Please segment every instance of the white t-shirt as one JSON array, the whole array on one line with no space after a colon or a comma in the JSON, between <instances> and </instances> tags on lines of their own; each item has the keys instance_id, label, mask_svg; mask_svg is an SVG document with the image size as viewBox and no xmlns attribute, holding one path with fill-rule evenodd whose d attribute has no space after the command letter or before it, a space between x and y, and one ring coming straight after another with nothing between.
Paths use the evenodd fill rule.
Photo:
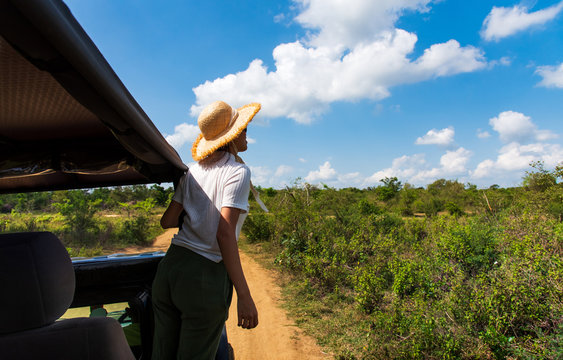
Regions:
<instances>
[{"instance_id":1,"label":"white t-shirt","mask_svg":"<svg viewBox=\"0 0 563 360\"><path fill-rule=\"evenodd\" d=\"M250 169L245 165L237 162L232 154L226 152L219 160L209 165L202 165L198 163L190 167L188 172L181 178L175 193L172 199L182 205L187 214L183 219L182 228L172 239L173 244L185 247L215 262L219 262L223 259L216 238L221 208L226 207L242 209L236 228L236 235L237 241L244 221L248 213L249 207L248 199L250 186Z\"/></svg>"}]
</instances>

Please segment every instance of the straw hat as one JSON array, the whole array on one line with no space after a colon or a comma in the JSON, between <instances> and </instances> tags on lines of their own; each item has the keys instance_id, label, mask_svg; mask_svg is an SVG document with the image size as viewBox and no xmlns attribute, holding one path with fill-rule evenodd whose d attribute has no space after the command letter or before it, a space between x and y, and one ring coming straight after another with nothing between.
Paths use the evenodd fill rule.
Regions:
<instances>
[{"instance_id":1,"label":"straw hat","mask_svg":"<svg viewBox=\"0 0 563 360\"><path fill-rule=\"evenodd\" d=\"M192 149L192 157L196 162L203 159L215 151L238 137L255 115L260 109L261 105L257 103L253 103L245 105L238 109L235 109L223 101L217 101L208 105L203 109L198 118L198 123L201 133L193 144Z\"/></svg>"}]
</instances>

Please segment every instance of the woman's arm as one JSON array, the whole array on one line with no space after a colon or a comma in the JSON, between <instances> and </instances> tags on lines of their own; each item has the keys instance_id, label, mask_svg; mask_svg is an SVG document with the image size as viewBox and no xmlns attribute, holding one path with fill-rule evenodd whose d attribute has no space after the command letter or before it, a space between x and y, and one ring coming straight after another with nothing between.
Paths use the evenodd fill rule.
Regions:
<instances>
[{"instance_id":1,"label":"woman's arm","mask_svg":"<svg viewBox=\"0 0 563 360\"><path fill-rule=\"evenodd\" d=\"M223 207L221 210L221 217L219 223L217 235L217 239L224 263L230 278L235 288L237 295L238 326L248 329L252 329L258 325L258 313L242 270L235 233L238 219L241 210L235 208Z\"/></svg>"},{"instance_id":2,"label":"woman's arm","mask_svg":"<svg viewBox=\"0 0 563 360\"><path fill-rule=\"evenodd\" d=\"M163 229L171 228L175 227L179 227L179 217L183 210L183 205L173 200L172 199L168 207L161 218L160 223Z\"/></svg>"}]
</instances>

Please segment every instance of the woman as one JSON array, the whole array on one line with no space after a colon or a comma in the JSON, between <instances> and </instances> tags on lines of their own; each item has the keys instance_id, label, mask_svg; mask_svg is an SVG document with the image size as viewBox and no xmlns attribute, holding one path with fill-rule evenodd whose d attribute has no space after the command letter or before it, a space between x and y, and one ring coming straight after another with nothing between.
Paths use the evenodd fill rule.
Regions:
<instances>
[{"instance_id":1,"label":"woman","mask_svg":"<svg viewBox=\"0 0 563 360\"><path fill-rule=\"evenodd\" d=\"M234 285L237 295L238 325L248 330L258 325L258 313L243 273L238 252L237 238L249 208L248 199L250 184L250 170L236 154L247 149L246 127L261 107L255 103L235 109L220 100L207 106L199 115L198 122L201 133L192 146L192 156L197 162L181 179L170 204L160 220L163 228L177 227L180 215L185 211L180 230L174 237L167 253L159 265L153 285L153 305L155 316L155 333L152 359L214 359L222 330L227 317Z\"/></svg>"}]
</instances>

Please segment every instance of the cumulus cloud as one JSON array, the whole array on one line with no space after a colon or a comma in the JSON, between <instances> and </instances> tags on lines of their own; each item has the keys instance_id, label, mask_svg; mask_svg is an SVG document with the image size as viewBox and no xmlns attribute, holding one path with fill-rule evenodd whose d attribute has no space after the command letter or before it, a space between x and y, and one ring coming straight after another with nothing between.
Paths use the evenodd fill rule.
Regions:
<instances>
[{"instance_id":1,"label":"cumulus cloud","mask_svg":"<svg viewBox=\"0 0 563 360\"><path fill-rule=\"evenodd\" d=\"M419 58L411 59L417 39L417 35L394 27L395 21L406 11L426 11L429 0L402 0L392 1L350 0L346 2L337 0L295 0L301 11L295 20L310 31L308 38L291 43L280 44L273 51L274 69L268 69L260 59L253 60L246 69L202 84L193 89L197 100L191 109L192 116L198 114L206 104L220 98L236 106L255 101L263 104L260 116L272 118L279 117L288 117L300 123L309 123L328 109L331 103L337 101L355 101L363 99L379 100L390 96L390 87L446 76L475 71L486 67L487 63L481 50L471 46L462 46L455 40L429 46Z\"/></svg>"},{"instance_id":2,"label":"cumulus cloud","mask_svg":"<svg viewBox=\"0 0 563 360\"><path fill-rule=\"evenodd\" d=\"M521 178L524 170L528 169L531 162L539 160L544 162L546 168L553 168L563 160L563 147L559 144L535 143L522 145L515 141L502 147L499 151L496 159L488 159L481 161L473 170L468 166L474 152L461 147L455 150L446 151L440 158L439 164L432 164L427 161L425 154L405 155L394 159L390 167L378 171L367 177L357 172L343 174L333 167L329 161L324 162L317 170L310 171L304 180L312 184L325 184L337 188L353 186L362 187L381 185L381 180L387 177L396 177L403 182L407 182L416 186L425 186L440 178L451 179L456 179L462 182L468 181L488 185L493 181L499 183L499 178L502 187L516 185L515 181ZM288 176L295 170L287 165L280 165L275 172L265 167L251 167L253 183L264 186L284 187L291 182Z\"/></svg>"},{"instance_id":3,"label":"cumulus cloud","mask_svg":"<svg viewBox=\"0 0 563 360\"><path fill-rule=\"evenodd\" d=\"M308 43L315 47L322 47L337 48L342 47L351 48L360 43L370 42L378 34L384 31L392 30L400 15L406 11L415 11L424 12L428 11L428 5L432 0L386 0L380 1L350 0L346 1L338 0L296 0L295 2L302 11L296 18L297 22L307 29L311 30Z\"/></svg>"},{"instance_id":4,"label":"cumulus cloud","mask_svg":"<svg viewBox=\"0 0 563 360\"><path fill-rule=\"evenodd\" d=\"M502 57L499 61L500 64L504 66L508 66L510 65L512 61L511 60L509 57Z\"/></svg>"},{"instance_id":5,"label":"cumulus cloud","mask_svg":"<svg viewBox=\"0 0 563 360\"><path fill-rule=\"evenodd\" d=\"M196 139L200 132L198 125L194 125L183 123L175 126L173 134L165 136L165 139L180 153L180 148L184 146L184 144L191 144Z\"/></svg>"},{"instance_id":6,"label":"cumulus cloud","mask_svg":"<svg viewBox=\"0 0 563 360\"><path fill-rule=\"evenodd\" d=\"M442 168L444 174L453 175L463 174L466 170L466 165L468 161L472 154L472 152L461 147L454 151L448 151L442 156L440 160L440 164Z\"/></svg>"},{"instance_id":7,"label":"cumulus cloud","mask_svg":"<svg viewBox=\"0 0 563 360\"><path fill-rule=\"evenodd\" d=\"M439 145L446 146L452 144L454 140L455 133L454 128L450 126L441 130L432 129L427 132L424 136L417 138L415 144L420 145Z\"/></svg>"},{"instance_id":8,"label":"cumulus cloud","mask_svg":"<svg viewBox=\"0 0 563 360\"><path fill-rule=\"evenodd\" d=\"M396 177L402 181L417 185L425 185L439 178L452 178L463 177L468 174L467 164L473 153L468 150L461 147L454 151L447 151L440 159L440 166L434 167L429 166L425 158L425 154L405 155L393 160L391 167L378 171L364 180L364 186L374 185L378 183L386 177Z\"/></svg>"},{"instance_id":9,"label":"cumulus cloud","mask_svg":"<svg viewBox=\"0 0 563 360\"><path fill-rule=\"evenodd\" d=\"M539 75L544 79L538 84L539 86L550 87L563 88L563 62L557 66L540 66L537 68L535 73Z\"/></svg>"},{"instance_id":10,"label":"cumulus cloud","mask_svg":"<svg viewBox=\"0 0 563 360\"><path fill-rule=\"evenodd\" d=\"M257 166L249 166L249 168L251 172L251 179L254 184L264 186L269 186L272 182L272 172L269 168L265 167Z\"/></svg>"},{"instance_id":11,"label":"cumulus cloud","mask_svg":"<svg viewBox=\"0 0 563 360\"><path fill-rule=\"evenodd\" d=\"M537 143L524 145L514 142L501 148L496 160L487 159L479 163L474 171L471 172L471 177L475 179L491 178L492 179L500 177L498 176L508 177L514 174L521 174L522 171L528 168L530 163L534 161L543 161L547 168L555 167L563 158L563 147L559 144L549 144Z\"/></svg>"},{"instance_id":12,"label":"cumulus cloud","mask_svg":"<svg viewBox=\"0 0 563 360\"><path fill-rule=\"evenodd\" d=\"M321 181L326 181L336 179L337 172L332 167L329 161L326 161L323 165L319 166L319 170L309 172L309 174L305 177L305 181L312 183L315 183Z\"/></svg>"},{"instance_id":13,"label":"cumulus cloud","mask_svg":"<svg viewBox=\"0 0 563 360\"><path fill-rule=\"evenodd\" d=\"M518 112L512 111L506 111L501 113L496 117L490 119L489 123L497 133L498 132L501 140L506 143L513 142L524 142L532 140L543 141L557 137L557 135L548 130L538 130L536 125L532 122L530 117Z\"/></svg>"},{"instance_id":14,"label":"cumulus cloud","mask_svg":"<svg viewBox=\"0 0 563 360\"><path fill-rule=\"evenodd\" d=\"M251 179L254 185L259 186L266 187L283 188L292 184L295 179L291 176L294 172L294 170L291 166L283 165L278 166L277 169L273 170L266 166L253 166L249 165L251 172Z\"/></svg>"},{"instance_id":15,"label":"cumulus cloud","mask_svg":"<svg viewBox=\"0 0 563 360\"><path fill-rule=\"evenodd\" d=\"M290 174L293 172L293 168L291 166L285 165L280 165L276 170L275 174L274 175L275 177L279 177Z\"/></svg>"},{"instance_id":16,"label":"cumulus cloud","mask_svg":"<svg viewBox=\"0 0 563 360\"><path fill-rule=\"evenodd\" d=\"M333 187L354 186L360 185L362 182L361 174L359 172L340 174L333 168L329 161L327 161L322 165L320 165L318 170L310 171L308 175L303 179L307 182L313 184L317 184L322 183Z\"/></svg>"},{"instance_id":17,"label":"cumulus cloud","mask_svg":"<svg viewBox=\"0 0 563 360\"><path fill-rule=\"evenodd\" d=\"M401 180L410 179L418 173L425 170L426 166L425 154L415 154L413 155L404 155L393 160L391 167L378 171L365 179L364 184L366 186L379 184L382 178L383 179L387 177L396 177Z\"/></svg>"},{"instance_id":18,"label":"cumulus cloud","mask_svg":"<svg viewBox=\"0 0 563 360\"><path fill-rule=\"evenodd\" d=\"M475 170L471 172L472 177L475 179L480 179L489 176L491 171L494 169L495 163L493 160L487 159L479 163Z\"/></svg>"},{"instance_id":19,"label":"cumulus cloud","mask_svg":"<svg viewBox=\"0 0 563 360\"><path fill-rule=\"evenodd\" d=\"M492 135L487 131L485 131L481 129L478 129L477 132L477 137L481 139L489 138Z\"/></svg>"},{"instance_id":20,"label":"cumulus cloud","mask_svg":"<svg viewBox=\"0 0 563 360\"><path fill-rule=\"evenodd\" d=\"M440 159L440 166L425 170L419 171L409 178L407 181L414 184L423 185L430 183L439 178L446 178L448 179L462 177L466 176L468 172L466 166L472 154L472 152L461 147L454 151L447 151Z\"/></svg>"},{"instance_id":21,"label":"cumulus cloud","mask_svg":"<svg viewBox=\"0 0 563 360\"><path fill-rule=\"evenodd\" d=\"M544 24L553 19L563 10L563 1L559 3L547 8L533 12L529 12L529 8L522 5L516 5L510 8L506 7L493 7L491 11L484 20L481 32L481 37L488 41L498 41L504 38L525 30L531 27Z\"/></svg>"}]
</instances>

